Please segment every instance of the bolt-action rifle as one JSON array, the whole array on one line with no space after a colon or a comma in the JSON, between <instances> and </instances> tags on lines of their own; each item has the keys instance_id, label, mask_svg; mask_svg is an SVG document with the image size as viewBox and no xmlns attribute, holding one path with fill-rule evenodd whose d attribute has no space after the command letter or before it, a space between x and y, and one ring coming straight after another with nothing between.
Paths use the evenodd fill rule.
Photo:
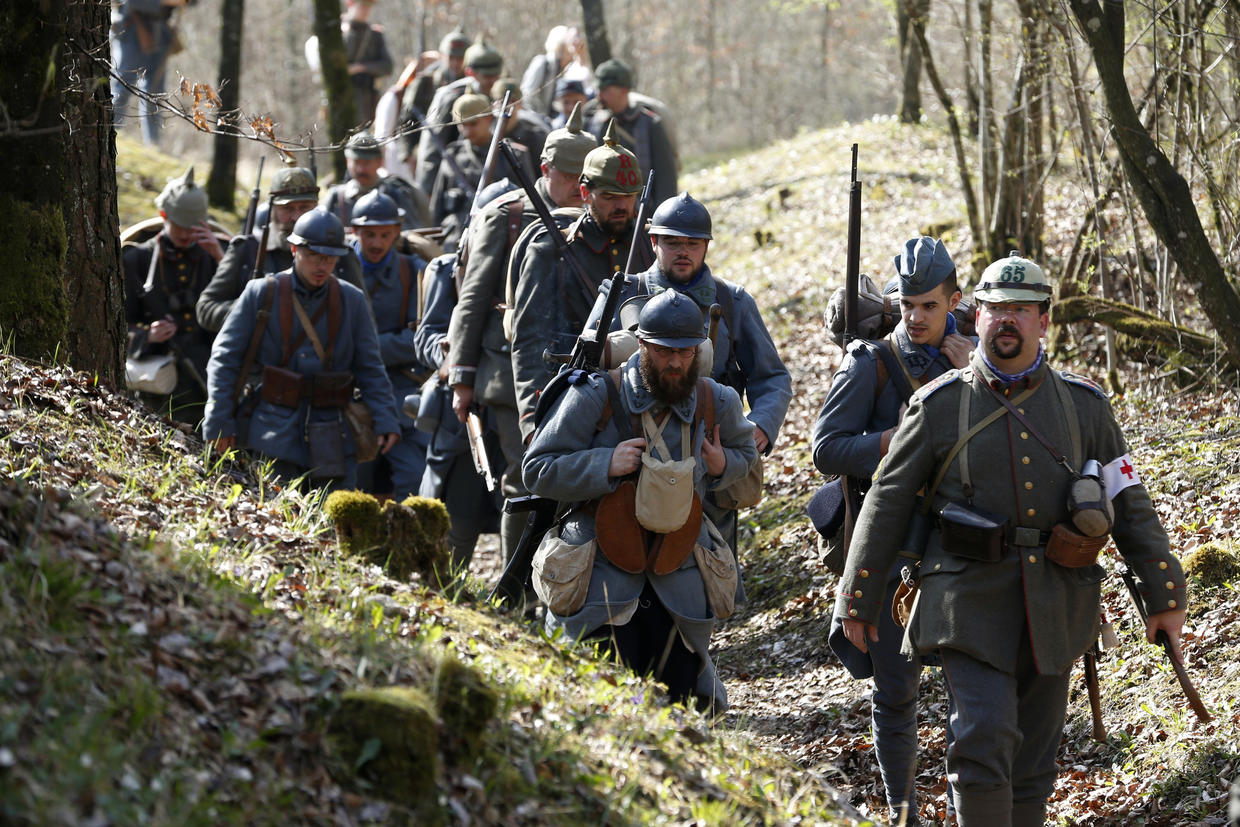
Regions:
<instances>
[{"instance_id":1,"label":"bolt-action rifle","mask_svg":"<svg viewBox=\"0 0 1240 827\"><path fill-rule=\"evenodd\" d=\"M859 312L858 301L860 278L859 266L861 227L861 185L857 177L858 163L858 143L851 146L851 173L849 193L849 212L845 286L845 323L843 342L845 350L858 336ZM847 551L864 494L858 479L852 475L842 475L845 513L843 535L843 547Z\"/></svg>"},{"instance_id":2,"label":"bolt-action rifle","mask_svg":"<svg viewBox=\"0 0 1240 827\"><path fill-rule=\"evenodd\" d=\"M1204 723L1211 721L1212 716L1203 703L1183 664L1176 657L1170 641L1165 631L1160 629L1157 633L1156 641L1162 648L1175 673L1177 679L1190 706L1200 721ZM1131 598L1143 624L1147 621L1147 613L1134 575L1127 561L1123 561L1121 575Z\"/></svg>"},{"instance_id":3,"label":"bolt-action rifle","mask_svg":"<svg viewBox=\"0 0 1240 827\"><path fill-rule=\"evenodd\" d=\"M243 235L248 235L252 233L257 217L257 210L260 197L261 184L265 160L265 156L260 156L256 181L255 186L251 193L247 209L242 232Z\"/></svg>"},{"instance_id":4,"label":"bolt-action rifle","mask_svg":"<svg viewBox=\"0 0 1240 827\"><path fill-rule=\"evenodd\" d=\"M596 325L587 324L577 339L565 370L556 376L539 397L534 417L536 423L542 422L575 373L598 371L606 342L619 306L627 271L634 263L634 253L643 232L654 175L651 171L639 203L634 225L634 233L625 270L616 272L613 276ZM504 607L519 605L530 577L534 554L543 537L561 514L570 510L571 505L533 495L506 501L505 508L506 513L529 512L523 533L490 597ZM557 246L562 256L585 282L589 281L557 226L506 142L501 147L538 211L539 217L550 236L558 240Z\"/></svg>"}]
</instances>

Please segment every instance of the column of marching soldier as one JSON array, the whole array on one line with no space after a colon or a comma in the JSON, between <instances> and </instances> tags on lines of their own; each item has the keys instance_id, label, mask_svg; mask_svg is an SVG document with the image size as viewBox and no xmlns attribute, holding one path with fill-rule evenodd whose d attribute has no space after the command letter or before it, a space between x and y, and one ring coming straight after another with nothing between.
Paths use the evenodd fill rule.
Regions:
<instances>
[{"instance_id":1,"label":"column of marching soldier","mask_svg":"<svg viewBox=\"0 0 1240 827\"><path fill-rule=\"evenodd\" d=\"M399 498L416 493L442 498L451 514L453 562L466 571L479 534L499 530L505 561L517 557L526 515L500 507L536 495L559 505L528 572L548 629L591 640L629 666L663 681L673 699L720 712L728 700L709 651L710 632L745 598L737 568L736 512L761 492L761 458L775 443L791 397L791 382L752 296L705 264L713 229L709 211L687 193L675 194L674 156L617 140L659 131L595 114L599 137L584 128L580 101L534 152L516 153L476 198L496 111L485 93L500 83L495 50L454 33L444 40L444 62L406 83L407 108L436 79L412 183L382 168L383 145L366 131L348 141L349 179L323 196L310 169L289 167L272 175L265 219L223 245L207 223L206 199L190 171L157 197L163 229L124 251L132 356L173 355L176 386L147 400L194 424L220 449L242 446L274 461L275 473L310 487L355 487ZM916 824L917 689L923 663L942 669L949 691L948 803L961 825L1042 825L1053 782L1072 664L1098 636L1099 548L1109 536L1140 581L1150 640L1165 634L1177 659L1185 608L1184 578L1102 391L1086 378L1050 368L1042 345L1053 287L1040 266L1014 253L986 267L968 305L943 242L919 236L900 249L886 301L899 307L894 330L849 344L814 429L813 462L832 478L811 511L843 571L830 644L854 676L872 679L875 750L893 821ZM367 404L378 436L378 459L359 464L346 412L355 399ZM550 40L533 91L566 76ZM651 219L639 221L638 199L649 163L656 166ZM598 84L631 86L628 67L603 64ZM446 254L422 233L429 215L442 217ZM593 358L577 359L591 327L601 328ZM894 597L902 578L919 586L911 605Z\"/></svg>"}]
</instances>

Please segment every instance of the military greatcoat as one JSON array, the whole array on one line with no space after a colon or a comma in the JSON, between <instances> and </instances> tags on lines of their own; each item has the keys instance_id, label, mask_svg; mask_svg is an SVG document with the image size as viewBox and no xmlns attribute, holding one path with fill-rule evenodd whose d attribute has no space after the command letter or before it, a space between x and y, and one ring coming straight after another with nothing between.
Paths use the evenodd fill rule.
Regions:
<instances>
[{"instance_id":1,"label":"military greatcoat","mask_svg":"<svg viewBox=\"0 0 1240 827\"><path fill-rule=\"evenodd\" d=\"M522 434L527 438L534 430L533 415L539 394L556 372L543 358L544 351L570 353L598 298L600 284L625 267L632 239L629 231L614 238L597 224L587 211L563 231L570 254L574 256L584 274L584 280L562 259L554 241L543 227L536 227L519 265L514 256L511 266L519 269L515 291L512 348L513 369ZM648 237L643 229L638 240L637 265L644 269L654 261Z\"/></svg>"},{"instance_id":2,"label":"military greatcoat","mask_svg":"<svg viewBox=\"0 0 1240 827\"><path fill-rule=\"evenodd\" d=\"M1009 674L1015 672L1022 645L1030 647L1038 674L1064 673L1094 641L1098 633L1101 566L1066 569L1046 559L1046 536L1055 524L1067 520L1067 496L1072 477L1022 424L1006 413L977 433L955 457L932 498L931 513L937 514L945 504L969 501L986 511L1008 517L1011 528L1006 554L997 562L974 561L944 549L938 529L931 532L921 569L921 590L906 633L909 649L924 653L946 646ZM969 404L964 420L970 428L1002 405L980 383L1001 384L976 350L966 371L951 371L917 392L859 515L835 613L877 625L886 577L896 556L919 489L931 483L957 440L963 400ZM1049 442L1063 452L1075 469L1091 458L1105 465L1129 453L1104 393L1084 380L1056 375L1044 364L1008 389L1010 398ZM1185 607L1185 580L1143 484L1123 488L1114 497L1114 544L1138 575L1149 614ZM1068 425L1074 418L1079 424L1079 449ZM1016 536L1015 527L1031 530Z\"/></svg>"},{"instance_id":3,"label":"military greatcoat","mask_svg":"<svg viewBox=\"0 0 1240 827\"><path fill-rule=\"evenodd\" d=\"M613 451L623 438L616 420L654 409L658 404L641 379L638 366L640 354L635 354L624 367L619 395L622 410L616 410L601 431L596 430L609 395L604 382L597 374L564 391L530 444L521 468L526 485L532 493L558 501L579 503L561 525L560 538L570 544L583 544L595 538L594 502L615 489L620 479L607 476ZM630 574L613 565L600 551L595 558L585 605L575 614L561 617L549 611L546 620L548 631L562 630L569 638L579 638L606 624L621 625L631 618L647 581L670 614L686 645L700 657L701 665L695 692L703 697L714 697L717 709L726 709L726 691L709 656L709 638L715 622L693 554L688 556L679 569L663 576L651 572ZM696 491L703 499L708 491L740 480L756 456L751 423L745 418L736 391L708 380L707 385L715 395L716 420L726 457L725 469L719 477L708 476L701 449L705 426L699 426L692 437ZM680 438L681 422L692 423L696 400L696 389L686 401L671 407L663 431L671 459L678 460L685 456ZM714 548L704 520L697 541L706 548Z\"/></svg>"}]
</instances>

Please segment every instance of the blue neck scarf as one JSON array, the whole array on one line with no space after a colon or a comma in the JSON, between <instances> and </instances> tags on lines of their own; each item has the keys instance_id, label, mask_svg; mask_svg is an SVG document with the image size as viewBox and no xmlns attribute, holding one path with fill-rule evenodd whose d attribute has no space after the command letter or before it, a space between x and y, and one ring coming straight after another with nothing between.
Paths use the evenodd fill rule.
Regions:
<instances>
[{"instance_id":1,"label":"blue neck scarf","mask_svg":"<svg viewBox=\"0 0 1240 827\"><path fill-rule=\"evenodd\" d=\"M363 255L360 240L355 240L352 246L361 264L364 276L373 276L384 270L390 263L394 254L394 246L388 252L385 257L376 263L372 263Z\"/></svg>"},{"instance_id":2,"label":"blue neck scarf","mask_svg":"<svg viewBox=\"0 0 1240 827\"><path fill-rule=\"evenodd\" d=\"M997 369L989 359L984 350L981 353L983 361L993 374L1002 382L1006 385L1010 385L1030 375L1040 367L1044 358L1044 351L1040 342L1039 344L1038 354L1033 364L1028 368L1016 374L1006 374Z\"/></svg>"},{"instance_id":3,"label":"blue neck scarf","mask_svg":"<svg viewBox=\"0 0 1240 827\"><path fill-rule=\"evenodd\" d=\"M954 313L948 312L946 319L944 334L944 338L957 332L957 325ZM937 359L940 355L940 348L927 344L921 346L932 360Z\"/></svg>"}]
</instances>

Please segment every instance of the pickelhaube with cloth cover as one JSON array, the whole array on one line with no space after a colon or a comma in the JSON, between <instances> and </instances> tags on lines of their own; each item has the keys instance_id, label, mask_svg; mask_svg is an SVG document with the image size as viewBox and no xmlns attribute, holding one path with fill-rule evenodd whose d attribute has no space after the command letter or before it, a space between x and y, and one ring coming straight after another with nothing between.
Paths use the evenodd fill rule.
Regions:
<instances>
[{"instance_id":1,"label":"pickelhaube with cloth cover","mask_svg":"<svg viewBox=\"0 0 1240 827\"><path fill-rule=\"evenodd\" d=\"M956 266L942 241L928 236L922 236L907 240L901 253L893 258L897 275L899 292L906 296L916 296L928 293L956 273Z\"/></svg>"},{"instance_id":2,"label":"pickelhaube with cloth cover","mask_svg":"<svg viewBox=\"0 0 1240 827\"><path fill-rule=\"evenodd\" d=\"M372 133L367 130L362 130L351 136L346 143L344 150L346 158L353 159L377 159L382 157L383 153L381 145Z\"/></svg>"},{"instance_id":3,"label":"pickelhaube with cloth cover","mask_svg":"<svg viewBox=\"0 0 1240 827\"><path fill-rule=\"evenodd\" d=\"M480 35L477 40L467 48L464 54L464 62L466 67L473 69L476 74L497 75L501 73L503 66L503 59L499 52L489 45Z\"/></svg>"},{"instance_id":4,"label":"pickelhaube with cloth cover","mask_svg":"<svg viewBox=\"0 0 1240 827\"><path fill-rule=\"evenodd\" d=\"M170 181L155 199L155 204L170 222L178 226L187 228L196 226L207 220L208 208L208 197L205 190L195 184L193 166L190 166L183 175Z\"/></svg>"},{"instance_id":5,"label":"pickelhaube with cloth cover","mask_svg":"<svg viewBox=\"0 0 1240 827\"><path fill-rule=\"evenodd\" d=\"M444 36L439 45L439 51L443 57L453 56L454 57L463 57L471 42L462 30L457 29Z\"/></svg>"},{"instance_id":6,"label":"pickelhaube with cloth cover","mask_svg":"<svg viewBox=\"0 0 1240 827\"><path fill-rule=\"evenodd\" d=\"M406 211L398 206L394 200L376 188L358 199L353 208L350 220L351 225L355 227L401 225Z\"/></svg>"},{"instance_id":7,"label":"pickelhaube with cloth cover","mask_svg":"<svg viewBox=\"0 0 1240 827\"><path fill-rule=\"evenodd\" d=\"M1015 302L1038 303L1051 300L1053 289L1040 266L1031 260L1020 256L1018 251L1011 251L1008 257L993 262L984 270L980 283L973 289L974 300L991 303Z\"/></svg>"},{"instance_id":8,"label":"pickelhaube with cloth cover","mask_svg":"<svg viewBox=\"0 0 1240 827\"><path fill-rule=\"evenodd\" d=\"M660 235L707 239L712 239L712 221L709 212L702 203L695 199L683 190L681 193L662 202L654 212L648 234L652 236Z\"/></svg>"},{"instance_id":9,"label":"pickelhaube with cloth cover","mask_svg":"<svg viewBox=\"0 0 1240 827\"><path fill-rule=\"evenodd\" d=\"M585 156L581 177L581 182L599 190L621 194L635 194L641 191L643 184L643 176L636 156L628 149L618 144L615 135L615 119L609 123L602 145L592 150Z\"/></svg>"},{"instance_id":10,"label":"pickelhaube with cloth cover","mask_svg":"<svg viewBox=\"0 0 1240 827\"><path fill-rule=\"evenodd\" d=\"M452 119L459 122L469 121L485 115L492 114L492 107L490 99L484 95L475 93L468 93L459 97L452 105Z\"/></svg>"},{"instance_id":11,"label":"pickelhaube with cloth cover","mask_svg":"<svg viewBox=\"0 0 1240 827\"><path fill-rule=\"evenodd\" d=\"M309 169L302 167L285 167L276 171L272 178L270 189L270 194L275 205L282 205L299 201L317 201L319 189L315 181L314 175Z\"/></svg>"},{"instance_id":12,"label":"pickelhaube with cloth cover","mask_svg":"<svg viewBox=\"0 0 1240 827\"><path fill-rule=\"evenodd\" d=\"M638 321L637 338L643 342L673 348L697 347L705 340L702 311L694 300L673 289L665 289L649 299L641 310Z\"/></svg>"},{"instance_id":13,"label":"pickelhaube with cloth cover","mask_svg":"<svg viewBox=\"0 0 1240 827\"><path fill-rule=\"evenodd\" d=\"M541 161L565 174L578 176L582 174L584 162L587 155L598 146L597 137L583 129L583 104L577 103L564 126L551 132L545 140L541 156Z\"/></svg>"},{"instance_id":14,"label":"pickelhaube with cloth cover","mask_svg":"<svg viewBox=\"0 0 1240 827\"><path fill-rule=\"evenodd\" d=\"M334 214L321 208L317 208L304 213L297 221L288 239L291 245L307 248L322 255L335 256L344 256L348 251L345 242L344 226Z\"/></svg>"}]
</instances>

